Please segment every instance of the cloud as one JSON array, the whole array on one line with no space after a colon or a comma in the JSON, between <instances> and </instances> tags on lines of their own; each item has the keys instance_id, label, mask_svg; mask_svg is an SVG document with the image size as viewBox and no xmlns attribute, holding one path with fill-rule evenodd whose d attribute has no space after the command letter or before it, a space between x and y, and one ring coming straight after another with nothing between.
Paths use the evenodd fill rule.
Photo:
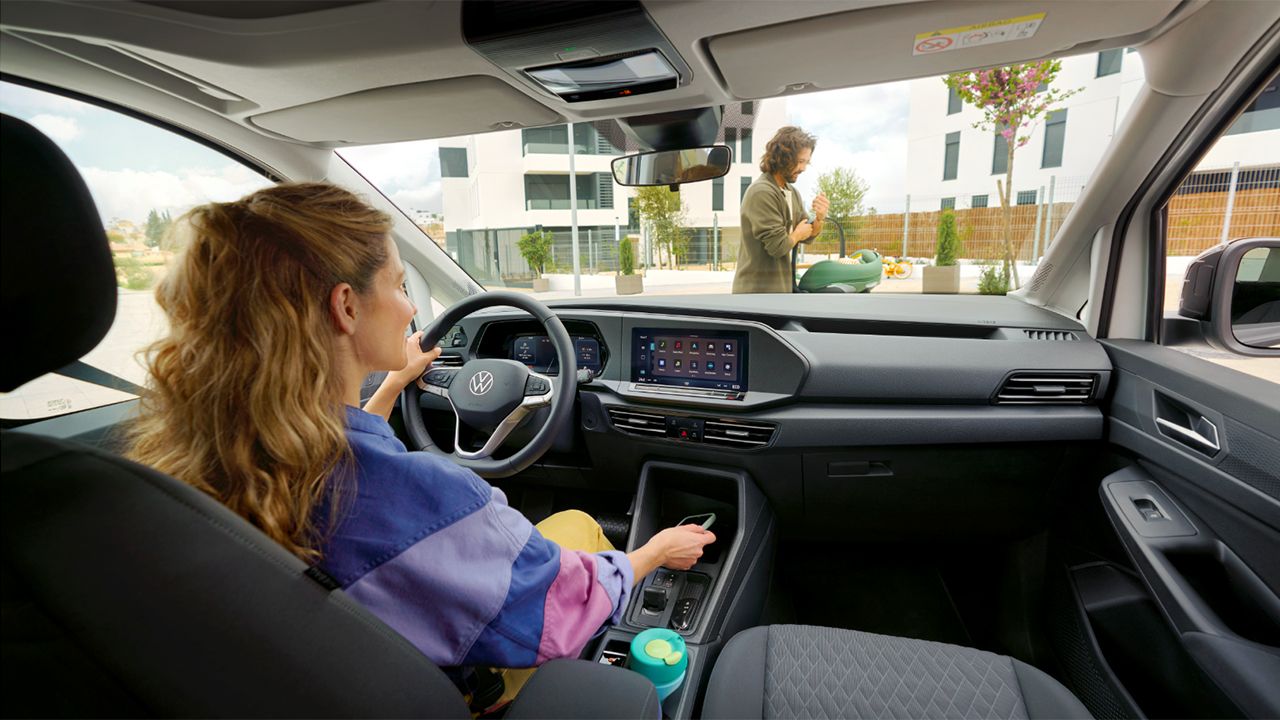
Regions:
<instances>
[{"instance_id":1,"label":"cloud","mask_svg":"<svg viewBox=\"0 0 1280 720\"><path fill-rule=\"evenodd\" d=\"M413 189L397 191L389 194L389 198L399 207L407 212L418 210L443 213L442 188L438 180L425 186Z\"/></svg>"},{"instance_id":2,"label":"cloud","mask_svg":"<svg viewBox=\"0 0 1280 720\"><path fill-rule=\"evenodd\" d=\"M268 180L237 164L230 164L222 168L184 170L179 174L161 171L109 170L92 167L84 168L81 173L90 189L101 216L105 222L114 217L140 222L144 221L150 210L168 211L175 216L200 203L230 201L270 184Z\"/></svg>"},{"instance_id":3,"label":"cloud","mask_svg":"<svg viewBox=\"0 0 1280 720\"><path fill-rule=\"evenodd\" d=\"M902 209L906 191L907 147L907 122L909 111L909 82L899 82L873 86L816 93L787 98L788 121L818 136L818 145L809 169L796 183L806 198L815 194L819 175L839 167L853 168L867 183L870 188L865 203L883 212Z\"/></svg>"},{"instance_id":4,"label":"cloud","mask_svg":"<svg viewBox=\"0 0 1280 720\"><path fill-rule=\"evenodd\" d=\"M67 143L81 136L83 132L76 119L60 115L44 114L39 114L32 117L29 122L55 141L62 143Z\"/></svg>"},{"instance_id":5,"label":"cloud","mask_svg":"<svg viewBox=\"0 0 1280 720\"><path fill-rule=\"evenodd\" d=\"M81 114L90 106L85 103L52 93L37 90L10 83L0 83L0 101L8 113L16 115L28 115L44 113L67 114Z\"/></svg>"}]
</instances>

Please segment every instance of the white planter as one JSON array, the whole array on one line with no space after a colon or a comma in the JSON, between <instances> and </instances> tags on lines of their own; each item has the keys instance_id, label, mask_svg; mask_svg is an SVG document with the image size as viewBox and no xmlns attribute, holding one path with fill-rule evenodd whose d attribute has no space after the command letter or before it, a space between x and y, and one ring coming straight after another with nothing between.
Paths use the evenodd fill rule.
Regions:
<instances>
[{"instance_id":1,"label":"white planter","mask_svg":"<svg viewBox=\"0 0 1280 720\"><path fill-rule=\"evenodd\" d=\"M551 288L551 283L549 279L541 277L533 280L532 288L533 292L548 292Z\"/></svg>"},{"instance_id":2,"label":"white planter","mask_svg":"<svg viewBox=\"0 0 1280 720\"><path fill-rule=\"evenodd\" d=\"M639 275L626 275L620 274L615 277L615 288L617 295L628 295L639 294L643 292L643 277Z\"/></svg>"},{"instance_id":3,"label":"white planter","mask_svg":"<svg viewBox=\"0 0 1280 720\"><path fill-rule=\"evenodd\" d=\"M955 265L941 267L937 266L924 266L923 271L923 285L922 292L928 294L955 294L959 292L960 266Z\"/></svg>"}]
</instances>

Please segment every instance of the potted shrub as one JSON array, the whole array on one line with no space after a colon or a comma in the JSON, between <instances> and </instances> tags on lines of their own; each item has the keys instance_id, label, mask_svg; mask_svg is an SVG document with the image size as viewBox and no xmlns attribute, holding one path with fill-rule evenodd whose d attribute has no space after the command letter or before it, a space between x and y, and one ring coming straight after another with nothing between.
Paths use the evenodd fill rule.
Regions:
<instances>
[{"instance_id":1,"label":"potted shrub","mask_svg":"<svg viewBox=\"0 0 1280 720\"><path fill-rule=\"evenodd\" d=\"M615 279L615 287L617 295L624 295L639 294L643 292L643 277L635 274L635 259L633 246L630 238L623 238L619 243L618 251L619 265L619 272Z\"/></svg>"},{"instance_id":2,"label":"potted shrub","mask_svg":"<svg viewBox=\"0 0 1280 720\"><path fill-rule=\"evenodd\" d=\"M923 268L923 293L945 293L954 294L959 292L960 267L956 264L960 242L954 213L950 210L946 210L941 215L938 228L935 264Z\"/></svg>"},{"instance_id":3,"label":"potted shrub","mask_svg":"<svg viewBox=\"0 0 1280 720\"><path fill-rule=\"evenodd\" d=\"M550 289L549 280L543 277L546 263L550 256L551 247L554 238L551 232L544 230L536 230L523 234L518 242L518 250L535 274L533 285L533 292L545 292Z\"/></svg>"}]
</instances>

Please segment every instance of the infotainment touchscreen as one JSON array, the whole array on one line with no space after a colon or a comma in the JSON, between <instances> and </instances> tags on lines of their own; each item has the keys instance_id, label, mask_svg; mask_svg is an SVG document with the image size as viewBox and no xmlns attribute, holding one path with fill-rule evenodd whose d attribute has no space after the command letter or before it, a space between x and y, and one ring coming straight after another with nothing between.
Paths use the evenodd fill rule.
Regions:
<instances>
[{"instance_id":1,"label":"infotainment touchscreen","mask_svg":"<svg viewBox=\"0 0 1280 720\"><path fill-rule=\"evenodd\" d=\"M632 335L632 382L639 384L722 391L739 394L747 391L748 338L746 332L635 328Z\"/></svg>"}]
</instances>

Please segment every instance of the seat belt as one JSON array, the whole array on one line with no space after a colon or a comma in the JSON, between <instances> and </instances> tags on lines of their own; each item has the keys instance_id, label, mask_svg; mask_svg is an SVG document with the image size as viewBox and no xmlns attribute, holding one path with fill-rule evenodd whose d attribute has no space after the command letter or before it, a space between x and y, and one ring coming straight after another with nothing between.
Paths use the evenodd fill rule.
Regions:
<instances>
[{"instance_id":1,"label":"seat belt","mask_svg":"<svg viewBox=\"0 0 1280 720\"><path fill-rule=\"evenodd\" d=\"M142 387L125 379L77 360L55 371L54 374L86 382L95 385L117 390L137 396L141 396L146 390Z\"/></svg>"}]
</instances>

